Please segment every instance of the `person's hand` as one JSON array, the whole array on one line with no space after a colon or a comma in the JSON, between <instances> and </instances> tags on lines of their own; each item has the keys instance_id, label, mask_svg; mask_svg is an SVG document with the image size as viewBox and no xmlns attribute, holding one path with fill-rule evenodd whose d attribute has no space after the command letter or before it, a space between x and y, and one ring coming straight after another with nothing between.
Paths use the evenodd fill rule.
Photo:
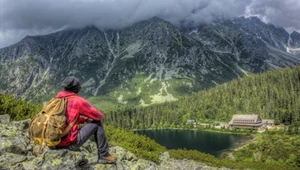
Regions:
<instances>
[{"instance_id":1,"label":"person's hand","mask_svg":"<svg viewBox=\"0 0 300 170\"><path fill-rule=\"evenodd\" d=\"M86 117L84 117L85 122L89 122L93 121L93 119Z\"/></svg>"}]
</instances>

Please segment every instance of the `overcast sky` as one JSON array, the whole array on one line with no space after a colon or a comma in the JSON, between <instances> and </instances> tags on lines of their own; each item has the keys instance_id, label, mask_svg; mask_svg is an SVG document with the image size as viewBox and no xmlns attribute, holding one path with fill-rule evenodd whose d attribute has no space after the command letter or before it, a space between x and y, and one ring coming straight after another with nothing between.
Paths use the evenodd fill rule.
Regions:
<instances>
[{"instance_id":1,"label":"overcast sky","mask_svg":"<svg viewBox=\"0 0 300 170\"><path fill-rule=\"evenodd\" d=\"M290 32L294 30L300 31L300 0L0 0L0 48L17 42L27 35L33 35L46 34L71 27L83 27L87 25L95 25L101 28L118 28L125 27L138 21L157 16L175 24L182 20L193 21L196 23L205 22L209 22L216 18L231 18L243 15L247 16L257 16L263 21L267 23L271 23L277 26L283 27Z\"/></svg>"}]
</instances>

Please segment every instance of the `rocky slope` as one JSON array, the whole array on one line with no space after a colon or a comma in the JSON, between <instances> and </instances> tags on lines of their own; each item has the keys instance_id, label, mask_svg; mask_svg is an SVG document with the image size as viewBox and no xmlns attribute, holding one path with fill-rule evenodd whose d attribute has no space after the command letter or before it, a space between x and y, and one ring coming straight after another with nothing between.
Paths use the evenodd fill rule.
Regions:
<instances>
[{"instance_id":1,"label":"rocky slope","mask_svg":"<svg viewBox=\"0 0 300 170\"><path fill-rule=\"evenodd\" d=\"M39 102L47 100L59 90L59 85L65 76L74 75L79 78L82 83L82 95L97 101L102 99L114 103L124 104L132 103L136 105L145 105L159 102L176 100L180 97L202 89L211 87L248 74L261 72L270 69L297 65L300 61L299 54L300 42L299 33L295 32L289 34L282 28L278 28L270 24L265 24L257 18L237 18L233 20L222 20L213 22L209 24L183 26L177 27L164 20L155 17L148 20L137 23L129 27L118 30L100 30L93 26L77 29L64 30L47 35L37 36L27 36L19 42L8 47L0 49L0 90L5 93L10 93L28 100Z\"/></svg>"},{"instance_id":2,"label":"rocky slope","mask_svg":"<svg viewBox=\"0 0 300 170\"><path fill-rule=\"evenodd\" d=\"M168 152L163 153L160 157L160 161L157 165L153 162L136 157L135 155L118 146L111 147L110 152L117 157L118 161L115 165L108 165L96 164L97 156L95 143L89 141L80 148L80 151L70 151L66 149L52 150L46 147L40 156L34 156L31 151L32 149L27 131L29 120L27 120L16 122L11 122L8 115L0 115L0 170L17 170L21 169L26 170L59 170L63 169L65 170L84 169L95 170L97 169L102 170L106 169L115 170L125 170L129 169L142 170L146 169L151 170L170 170L177 169L181 170L194 169L228 169L226 168L218 168L210 167L200 163L190 160L177 160L170 158ZM90 160L88 164L80 166L80 161L84 159Z\"/></svg>"},{"instance_id":3,"label":"rocky slope","mask_svg":"<svg viewBox=\"0 0 300 170\"><path fill-rule=\"evenodd\" d=\"M290 34L288 44L287 51L293 54L300 56L300 33L299 33L295 31Z\"/></svg>"}]
</instances>

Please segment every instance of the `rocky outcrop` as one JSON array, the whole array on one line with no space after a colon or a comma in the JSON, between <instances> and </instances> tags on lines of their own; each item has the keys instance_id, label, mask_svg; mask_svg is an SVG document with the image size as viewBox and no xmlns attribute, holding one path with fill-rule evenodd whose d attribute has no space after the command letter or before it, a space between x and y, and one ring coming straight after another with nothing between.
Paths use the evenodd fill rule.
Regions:
<instances>
[{"instance_id":1,"label":"rocky outcrop","mask_svg":"<svg viewBox=\"0 0 300 170\"><path fill-rule=\"evenodd\" d=\"M113 165L96 164L97 156L95 143L89 141L82 146L79 151L72 151L65 149L50 149L46 146L42 153L38 156L33 155L31 151L32 149L27 131L29 124L29 120L19 121L18 122L10 121L9 115L0 115L0 169L3 170L9 169L10 170L70 170L78 169L77 170L83 169L88 170L128 170L126 169L135 170L172 170L177 169L181 170L194 169L192 170L201 169L218 169L218 168L210 167L200 163L190 160L177 160L170 158L168 152L163 153L160 157L160 162L157 164L151 161L139 158L132 153L119 146L110 147L110 152L118 159L117 163ZM81 165L82 161L88 159L88 164ZM223 169L227 168L219 168Z\"/></svg>"}]
</instances>

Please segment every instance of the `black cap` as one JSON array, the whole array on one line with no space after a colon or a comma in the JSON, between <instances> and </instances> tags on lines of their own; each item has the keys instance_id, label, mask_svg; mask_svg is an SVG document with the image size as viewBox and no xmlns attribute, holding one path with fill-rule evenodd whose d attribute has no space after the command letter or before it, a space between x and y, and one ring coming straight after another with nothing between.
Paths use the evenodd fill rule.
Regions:
<instances>
[{"instance_id":1,"label":"black cap","mask_svg":"<svg viewBox=\"0 0 300 170\"><path fill-rule=\"evenodd\" d=\"M79 92L81 88L79 80L75 77L73 76L69 76L65 78L61 84L61 85L65 90L75 92L73 93L77 93Z\"/></svg>"}]
</instances>

